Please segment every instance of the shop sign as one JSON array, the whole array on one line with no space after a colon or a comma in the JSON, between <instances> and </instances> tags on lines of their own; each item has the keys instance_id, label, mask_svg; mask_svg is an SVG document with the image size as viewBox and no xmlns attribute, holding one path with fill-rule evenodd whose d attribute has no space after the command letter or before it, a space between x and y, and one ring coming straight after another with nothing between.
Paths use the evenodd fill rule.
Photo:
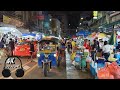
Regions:
<instances>
[{"instance_id":1,"label":"shop sign","mask_svg":"<svg viewBox=\"0 0 120 90\"><path fill-rule=\"evenodd\" d=\"M93 11L93 16L96 17L98 16L98 11Z\"/></svg>"},{"instance_id":2,"label":"shop sign","mask_svg":"<svg viewBox=\"0 0 120 90\"><path fill-rule=\"evenodd\" d=\"M93 19L97 19L98 15L98 11L93 11Z\"/></svg>"},{"instance_id":3,"label":"shop sign","mask_svg":"<svg viewBox=\"0 0 120 90\"><path fill-rule=\"evenodd\" d=\"M41 15L37 16L37 19L42 20L44 20L44 15Z\"/></svg>"}]
</instances>

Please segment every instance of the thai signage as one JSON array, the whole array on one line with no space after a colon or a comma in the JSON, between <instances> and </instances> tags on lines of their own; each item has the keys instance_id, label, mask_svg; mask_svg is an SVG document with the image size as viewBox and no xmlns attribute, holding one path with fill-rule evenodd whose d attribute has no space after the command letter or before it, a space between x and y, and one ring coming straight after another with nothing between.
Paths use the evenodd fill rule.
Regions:
<instances>
[{"instance_id":1,"label":"thai signage","mask_svg":"<svg viewBox=\"0 0 120 90\"><path fill-rule=\"evenodd\" d=\"M42 20L44 20L44 15L41 15L37 16L37 19Z\"/></svg>"}]
</instances>

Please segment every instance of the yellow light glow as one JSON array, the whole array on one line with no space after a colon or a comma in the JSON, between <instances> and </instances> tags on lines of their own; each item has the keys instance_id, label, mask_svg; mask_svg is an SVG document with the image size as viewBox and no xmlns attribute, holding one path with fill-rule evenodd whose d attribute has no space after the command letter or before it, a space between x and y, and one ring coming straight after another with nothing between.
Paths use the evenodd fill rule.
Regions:
<instances>
[{"instance_id":1,"label":"yellow light glow","mask_svg":"<svg viewBox=\"0 0 120 90\"><path fill-rule=\"evenodd\" d=\"M98 16L98 11L93 11L93 16L96 17Z\"/></svg>"}]
</instances>

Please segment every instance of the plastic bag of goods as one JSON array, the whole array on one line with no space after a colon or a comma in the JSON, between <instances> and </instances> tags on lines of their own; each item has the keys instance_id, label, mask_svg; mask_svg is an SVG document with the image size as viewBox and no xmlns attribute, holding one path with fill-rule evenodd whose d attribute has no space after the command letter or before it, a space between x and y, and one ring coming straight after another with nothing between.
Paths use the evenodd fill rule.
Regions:
<instances>
[{"instance_id":1,"label":"plastic bag of goods","mask_svg":"<svg viewBox=\"0 0 120 90\"><path fill-rule=\"evenodd\" d=\"M101 68L100 71L99 69L97 75L98 79L114 79L114 76L111 74L110 73L107 67L103 67L105 68Z\"/></svg>"},{"instance_id":2,"label":"plastic bag of goods","mask_svg":"<svg viewBox=\"0 0 120 90\"><path fill-rule=\"evenodd\" d=\"M117 74L116 73L116 69L117 71L118 66L116 62L112 62L112 63L108 65L109 72L113 75Z\"/></svg>"},{"instance_id":3,"label":"plastic bag of goods","mask_svg":"<svg viewBox=\"0 0 120 90\"><path fill-rule=\"evenodd\" d=\"M117 79L120 79L120 67L118 67L114 76L116 80Z\"/></svg>"},{"instance_id":4,"label":"plastic bag of goods","mask_svg":"<svg viewBox=\"0 0 120 90\"><path fill-rule=\"evenodd\" d=\"M77 54L76 53L75 59L74 57L75 62L80 62L81 58L81 56Z\"/></svg>"},{"instance_id":5,"label":"plastic bag of goods","mask_svg":"<svg viewBox=\"0 0 120 90\"><path fill-rule=\"evenodd\" d=\"M119 65L115 62L114 62L111 64L114 70L115 71L111 71L112 74L114 75L115 79L120 79L120 66L117 66Z\"/></svg>"},{"instance_id":6,"label":"plastic bag of goods","mask_svg":"<svg viewBox=\"0 0 120 90\"><path fill-rule=\"evenodd\" d=\"M87 64L88 63L92 62L92 58L88 56L86 59Z\"/></svg>"}]
</instances>

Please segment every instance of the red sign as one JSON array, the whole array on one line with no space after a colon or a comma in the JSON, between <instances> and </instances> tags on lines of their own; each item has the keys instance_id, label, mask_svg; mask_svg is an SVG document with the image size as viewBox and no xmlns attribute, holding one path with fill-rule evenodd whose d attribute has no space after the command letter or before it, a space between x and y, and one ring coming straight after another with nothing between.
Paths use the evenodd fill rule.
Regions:
<instances>
[{"instance_id":1,"label":"red sign","mask_svg":"<svg viewBox=\"0 0 120 90\"><path fill-rule=\"evenodd\" d=\"M37 19L42 20L44 20L44 15L41 15L37 16Z\"/></svg>"}]
</instances>

